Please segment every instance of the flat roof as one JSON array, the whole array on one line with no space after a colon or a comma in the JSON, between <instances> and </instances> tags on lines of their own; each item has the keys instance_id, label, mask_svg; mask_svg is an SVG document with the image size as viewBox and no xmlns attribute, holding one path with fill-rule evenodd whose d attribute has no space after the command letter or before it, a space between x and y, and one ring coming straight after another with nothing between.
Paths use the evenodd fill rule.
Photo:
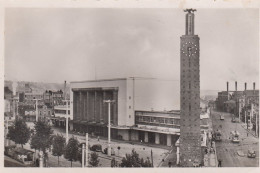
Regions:
<instances>
[{"instance_id":1,"label":"flat roof","mask_svg":"<svg viewBox=\"0 0 260 173\"><path fill-rule=\"evenodd\" d=\"M110 81L125 80L130 78L113 78L111 79L103 79L91 80L77 81L72 81L69 83L77 83L92 82L99 82L106 81Z\"/></svg>"}]
</instances>

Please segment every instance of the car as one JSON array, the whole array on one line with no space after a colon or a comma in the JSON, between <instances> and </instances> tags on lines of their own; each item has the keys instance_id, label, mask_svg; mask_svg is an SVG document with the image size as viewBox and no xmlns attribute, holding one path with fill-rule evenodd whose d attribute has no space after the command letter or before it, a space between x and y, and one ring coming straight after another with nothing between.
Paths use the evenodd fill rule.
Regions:
<instances>
[{"instance_id":1,"label":"car","mask_svg":"<svg viewBox=\"0 0 260 173\"><path fill-rule=\"evenodd\" d=\"M91 151L102 152L102 146L99 144L95 144L91 147L90 148Z\"/></svg>"},{"instance_id":2,"label":"car","mask_svg":"<svg viewBox=\"0 0 260 173\"><path fill-rule=\"evenodd\" d=\"M113 148L111 148L111 155L115 155L115 152ZM108 148L105 148L103 152L103 154L107 154L107 152Z\"/></svg>"},{"instance_id":3,"label":"car","mask_svg":"<svg viewBox=\"0 0 260 173\"><path fill-rule=\"evenodd\" d=\"M251 158L255 158L256 156L256 151L251 149L249 149L247 155L247 157Z\"/></svg>"},{"instance_id":4,"label":"car","mask_svg":"<svg viewBox=\"0 0 260 173\"><path fill-rule=\"evenodd\" d=\"M232 118L231 122L236 123L240 122L238 121L240 120L236 117L232 117Z\"/></svg>"},{"instance_id":5,"label":"car","mask_svg":"<svg viewBox=\"0 0 260 173\"><path fill-rule=\"evenodd\" d=\"M224 115L220 115L220 120L224 120Z\"/></svg>"}]
</instances>

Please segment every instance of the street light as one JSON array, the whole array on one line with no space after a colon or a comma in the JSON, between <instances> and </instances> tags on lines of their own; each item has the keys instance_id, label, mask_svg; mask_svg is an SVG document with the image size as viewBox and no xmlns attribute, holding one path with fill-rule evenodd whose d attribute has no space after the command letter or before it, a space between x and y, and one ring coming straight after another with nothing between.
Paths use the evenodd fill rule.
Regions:
<instances>
[{"instance_id":1,"label":"street light","mask_svg":"<svg viewBox=\"0 0 260 173\"><path fill-rule=\"evenodd\" d=\"M108 103L108 148L107 152L108 156L111 156L111 149L110 142L111 138L110 140L111 136L110 137L111 134L110 132L111 128L111 122L110 124L111 114L110 116L111 113L110 108L111 110L110 106L111 108L111 103L113 103L116 101L114 100L104 100L105 103Z\"/></svg>"},{"instance_id":2,"label":"street light","mask_svg":"<svg viewBox=\"0 0 260 173\"><path fill-rule=\"evenodd\" d=\"M36 101L36 122L38 122L38 100L42 100L40 99L32 99Z\"/></svg>"},{"instance_id":3,"label":"street light","mask_svg":"<svg viewBox=\"0 0 260 173\"><path fill-rule=\"evenodd\" d=\"M71 100L64 100L62 101L66 102L66 144L68 144L68 102Z\"/></svg>"}]
</instances>

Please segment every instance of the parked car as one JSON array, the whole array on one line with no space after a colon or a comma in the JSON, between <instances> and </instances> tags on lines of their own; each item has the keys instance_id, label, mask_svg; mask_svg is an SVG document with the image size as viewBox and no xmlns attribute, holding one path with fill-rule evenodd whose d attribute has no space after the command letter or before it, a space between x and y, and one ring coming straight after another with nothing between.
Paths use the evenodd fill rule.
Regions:
<instances>
[{"instance_id":1,"label":"parked car","mask_svg":"<svg viewBox=\"0 0 260 173\"><path fill-rule=\"evenodd\" d=\"M251 149L249 149L247 155L249 158L255 158L256 156L256 151Z\"/></svg>"},{"instance_id":2,"label":"parked car","mask_svg":"<svg viewBox=\"0 0 260 173\"><path fill-rule=\"evenodd\" d=\"M91 147L90 148L91 151L102 152L102 146L99 144L95 144Z\"/></svg>"},{"instance_id":3,"label":"parked car","mask_svg":"<svg viewBox=\"0 0 260 173\"><path fill-rule=\"evenodd\" d=\"M111 148L111 155L115 155L115 152L113 148ZM105 148L103 152L104 154L108 154L107 153L108 148Z\"/></svg>"},{"instance_id":4,"label":"parked car","mask_svg":"<svg viewBox=\"0 0 260 173\"><path fill-rule=\"evenodd\" d=\"M236 123L240 122L238 121L240 120L236 117L232 117L232 118L231 122Z\"/></svg>"},{"instance_id":5,"label":"parked car","mask_svg":"<svg viewBox=\"0 0 260 173\"><path fill-rule=\"evenodd\" d=\"M220 115L220 120L224 120L224 115Z\"/></svg>"}]
</instances>

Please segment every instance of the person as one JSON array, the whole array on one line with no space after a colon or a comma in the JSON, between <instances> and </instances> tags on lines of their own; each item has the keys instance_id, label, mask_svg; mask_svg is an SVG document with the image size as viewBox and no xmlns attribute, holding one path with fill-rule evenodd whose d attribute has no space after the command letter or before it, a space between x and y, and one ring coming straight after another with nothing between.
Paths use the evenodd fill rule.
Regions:
<instances>
[{"instance_id":1,"label":"person","mask_svg":"<svg viewBox=\"0 0 260 173\"><path fill-rule=\"evenodd\" d=\"M222 161L219 157L218 162L218 167L219 167L223 166L221 164Z\"/></svg>"},{"instance_id":2,"label":"person","mask_svg":"<svg viewBox=\"0 0 260 173\"><path fill-rule=\"evenodd\" d=\"M209 149L205 148L205 154L208 154L208 150Z\"/></svg>"},{"instance_id":3,"label":"person","mask_svg":"<svg viewBox=\"0 0 260 173\"><path fill-rule=\"evenodd\" d=\"M39 159L37 158L35 162L37 168L38 166L39 168Z\"/></svg>"},{"instance_id":4,"label":"person","mask_svg":"<svg viewBox=\"0 0 260 173\"><path fill-rule=\"evenodd\" d=\"M172 164L169 160L168 165L170 168Z\"/></svg>"}]
</instances>

